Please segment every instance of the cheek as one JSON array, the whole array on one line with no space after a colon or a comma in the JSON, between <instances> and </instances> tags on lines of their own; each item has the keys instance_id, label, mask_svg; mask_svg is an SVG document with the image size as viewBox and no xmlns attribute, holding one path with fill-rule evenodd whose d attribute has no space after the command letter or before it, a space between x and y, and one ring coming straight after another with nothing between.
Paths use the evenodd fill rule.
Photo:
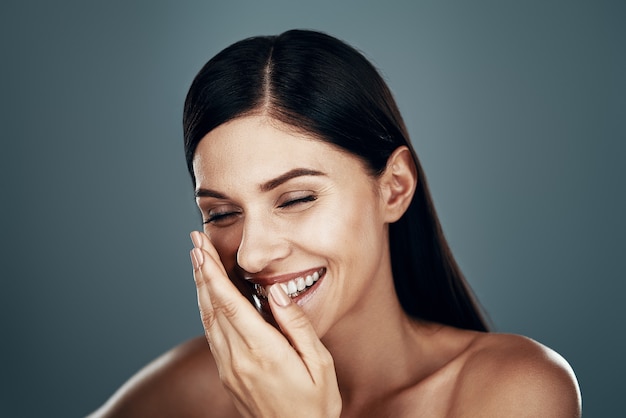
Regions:
<instances>
[{"instance_id":1,"label":"cheek","mask_svg":"<svg viewBox=\"0 0 626 418\"><path fill-rule=\"evenodd\" d=\"M236 265L237 251L241 241L241 228L237 226L231 226L230 228L210 230L206 227L205 232L218 253L221 261L227 271L231 271Z\"/></svg>"},{"instance_id":2,"label":"cheek","mask_svg":"<svg viewBox=\"0 0 626 418\"><path fill-rule=\"evenodd\" d=\"M375 214L370 208L356 207L344 217L344 222L334 227L337 251L340 251L348 257L346 261L349 266L360 269L366 265L378 258L378 254L376 250L377 245L381 242L382 236L380 236Z\"/></svg>"},{"instance_id":3,"label":"cheek","mask_svg":"<svg viewBox=\"0 0 626 418\"><path fill-rule=\"evenodd\" d=\"M349 256L354 253L360 257L371 252L373 244L380 242L383 222L379 222L379 217L372 203L371 196L354 196L350 198L343 198L339 201L334 201L318 209L291 227L292 234L305 240L311 248L314 247L331 256Z\"/></svg>"}]
</instances>

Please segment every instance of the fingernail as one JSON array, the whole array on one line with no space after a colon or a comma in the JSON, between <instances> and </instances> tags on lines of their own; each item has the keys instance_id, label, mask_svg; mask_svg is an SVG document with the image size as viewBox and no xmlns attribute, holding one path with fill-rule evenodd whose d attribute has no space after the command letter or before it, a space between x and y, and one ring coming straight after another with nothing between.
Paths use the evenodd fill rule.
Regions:
<instances>
[{"instance_id":1,"label":"fingernail","mask_svg":"<svg viewBox=\"0 0 626 418\"><path fill-rule=\"evenodd\" d=\"M190 255L192 263L194 270L198 270L201 266L203 262L203 256L202 251L198 248L193 248L190 253Z\"/></svg>"},{"instance_id":2,"label":"fingernail","mask_svg":"<svg viewBox=\"0 0 626 418\"><path fill-rule=\"evenodd\" d=\"M284 307L288 305L292 301L279 284L273 284L269 290L271 295L274 301L280 306Z\"/></svg>"},{"instance_id":3,"label":"fingernail","mask_svg":"<svg viewBox=\"0 0 626 418\"><path fill-rule=\"evenodd\" d=\"M196 248L201 248L202 246L202 238L201 234L197 231L192 231L194 232L191 232L190 236L193 243Z\"/></svg>"}]
</instances>

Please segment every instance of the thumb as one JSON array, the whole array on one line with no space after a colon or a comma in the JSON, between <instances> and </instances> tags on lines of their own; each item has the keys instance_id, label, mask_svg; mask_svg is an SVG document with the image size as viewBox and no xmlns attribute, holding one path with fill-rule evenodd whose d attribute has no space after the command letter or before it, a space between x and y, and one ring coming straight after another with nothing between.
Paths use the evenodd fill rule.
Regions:
<instances>
[{"instance_id":1,"label":"thumb","mask_svg":"<svg viewBox=\"0 0 626 418\"><path fill-rule=\"evenodd\" d=\"M330 358L330 354L318 337L312 324L301 307L292 301L279 284L273 284L269 290L269 300L272 313L282 332L303 360L308 367L314 364L322 363L326 364Z\"/></svg>"}]
</instances>

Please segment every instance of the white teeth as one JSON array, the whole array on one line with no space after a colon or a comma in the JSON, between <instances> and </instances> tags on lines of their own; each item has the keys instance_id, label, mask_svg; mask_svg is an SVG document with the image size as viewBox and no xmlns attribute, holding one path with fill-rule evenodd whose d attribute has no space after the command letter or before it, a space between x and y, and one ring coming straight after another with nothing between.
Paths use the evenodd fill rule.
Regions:
<instances>
[{"instance_id":1,"label":"white teeth","mask_svg":"<svg viewBox=\"0 0 626 418\"><path fill-rule=\"evenodd\" d=\"M313 276L309 275L308 274L304 280L306 286L310 286L314 283Z\"/></svg>"},{"instance_id":2,"label":"white teeth","mask_svg":"<svg viewBox=\"0 0 626 418\"><path fill-rule=\"evenodd\" d=\"M304 277L298 277L294 279L290 280L286 282L279 283L283 290L288 296L293 297L297 296L304 291L309 287L319 280L320 276L320 272L318 271ZM267 286L256 285L257 294L263 297L267 298L268 291L269 285Z\"/></svg>"},{"instance_id":3,"label":"white teeth","mask_svg":"<svg viewBox=\"0 0 626 418\"><path fill-rule=\"evenodd\" d=\"M291 295L292 294L297 293L298 290L296 284L294 280L290 280L287 285L288 287L288 291L287 293Z\"/></svg>"}]
</instances>

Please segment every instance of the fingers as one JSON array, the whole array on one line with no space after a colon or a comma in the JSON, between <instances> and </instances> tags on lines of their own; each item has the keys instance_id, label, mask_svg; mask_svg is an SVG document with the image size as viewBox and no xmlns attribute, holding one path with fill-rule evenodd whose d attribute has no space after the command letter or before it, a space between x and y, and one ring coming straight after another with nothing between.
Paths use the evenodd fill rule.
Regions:
<instances>
[{"instance_id":1,"label":"fingers","mask_svg":"<svg viewBox=\"0 0 626 418\"><path fill-rule=\"evenodd\" d=\"M223 328L234 327L244 340L260 333L264 328L265 323L259 328L261 318L257 311L237 289L228 277L215 248L203 233L195 231L190 234L195 247L191 252L191 257L194 268L194 275L198 291L198 298L204 326L209 334L218 321ZM294 349L304 357L314 358L326 352L308 318L299 306L293 302L279 285L275 285L270 288L269 304L273 314L284 335L289 341Z\"/></svg>"},{"instance_id":2,"label":"fingers","mask_svg":"<svg viewBox=\"0 0 626 418\"><path fill-rule=\"evenodd\" d=\"M216 317L209 293L206 288L206 282L203 273L203 267L205 263L205 257L203 251L199 248L193 248L190 253L193 269L194 280L196 285L197 293L198 306L203 327L205 331L205 336L212 351L216 343L219 345L223 342L222 336L211 330L215 330ZM220 353L214 353L216 357Z\"/></svg>"},{"instance_id":3,"label":"fingers","mask_svg":"<svg viewBox=\"0 0 626 418\"><path fill-rule=\"evenodd\" d=\"M295 403L283 394L286 386L300 402L297 407L306 410L317 410L322 407L341 404L332 358L317 336L314 328L301 308L289 298L280 285L274 285L269 290L268 304L283 334L266 322L230 280L215 249L206 235L195 231L191 236L195 246L191 254L198 294L198 301L206 334L219 370L220 378L233 397L238 408L244 416L295 416L289 411Z\"/></svg>"},{"instance_id":4,"label":"fingers","mask_svg":"<svg viewBox=\"0 0 626 418\"><path fill-rule=\"evenodd\" d=\"M272 338L272 334L280 336L273 327L269 326L229 279L215 249L208 238L202 233L195 231L190 235L196 247L191 252L201 314L208 338L215 340L224 338L232 340L235 332L238 336L237 340L250 347L257 338ZM307 366L316 366L333 360L319 339L313 326L304 312L284 291L280 285L273 285L269 290L270 295L268 299L272 313L283 334Z\"/></svg>"},{"instance_id":5,"label":"fingers","mask_svg":"<svg viewBox=\"0 0 626 418\"><path fill-rule=\"evenodd\" d=\"M202 253L202 251L206 252L217 265L223 274L226 277L226 272L221 261L218 253L214 246L211 244L209 239L205 235L205 234L198 231L193 231L190 235L195 248L200 249ZM195 264L194 267L195 270Z\"/></svg>"},{"instance_id":6,"label":"fingers","mask_svg":"<svg viewBox=\"0 0 626 418\"><path fill-rule=\"evenodd\" d=\"M229 279L217 252L206 236L202 232L195 231L190 234L196 248L191 250L191 258L194 269L194 274L198 295L198 301L204 326L207 333L207 338L216 338L217 334L227 332L231 334L236 333L244 339L251 335L258 334L266 324L256 310Z\"/></svg>"},{"instance_id":7,"label":"fingers","mask_svg":"<svg viewBox=\"0 0 626 418\"><path fill-rule=\"evenodd\" d=\"M191 235L195 248L191 250L191 257L194 268L194 277L198 289L206 288L204 291L213 303L223 303L233 299L237 301L245 299L229 279L218 254L213 246L205 235L195 230Z\"/></svg>"},{"instance_id":8,"label":"fingers","mask_svg":"<svg viewBox=\"0 0 626 418\"><path fill-rule=\"evenodd\" d=\"M301 357L314 380L316 379L317 370L324 369L332 366L333 361L330 354L317 335L313 326L308 318L302 308L292 301L280 285L276 284L269 288L269 300L273 315L285 336Z\"/></svg>"}]
</instances>

